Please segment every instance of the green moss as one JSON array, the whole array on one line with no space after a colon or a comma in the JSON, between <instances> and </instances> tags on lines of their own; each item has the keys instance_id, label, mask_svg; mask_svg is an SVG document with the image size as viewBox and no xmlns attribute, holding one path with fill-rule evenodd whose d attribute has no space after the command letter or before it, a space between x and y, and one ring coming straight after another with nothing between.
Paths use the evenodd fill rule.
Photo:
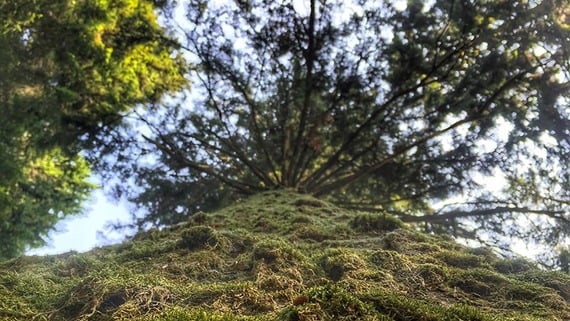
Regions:
<instances>
[{"instance_id":1,"label":"green moss","mask_svg":"<svg viewBox=\"0 0 570 321\"><path fill-rule=\"evenodd\" d=\"M382 240L382 247L387 250L393 250L405 253L423 253L425 249L421 248L417 247L425 244L429 244L436 243L434 239L426 235L421 234L413 231L400 229L387 233Z\"/></svg>"},{"instance_id":2,"label":"green moss","mask_svg":"<svg viewBox=\"0 0 570 321\"><path fill-rule=\"evenodd\" d=\"M473 268L480 267L486 263L482 257L468 253L464 253L456 251L442 250L434 256L438 259L444 263L450 266L462 268Z\"/></svg>"},{"instance_id":3,"label":"green moss","mask_svg":"<svg viewBox=\"0 0 570 321\"><path fill-rule=\"evenodd\" d=\"M156 320L160 321L183 320L357 320L408 321L440 320L503 321L570 320L570 276L562 273L541 271L523 259L501 260L488 248L469 249L446 238L419 233L391 218L346 210L306 195L298 195L291 191L274 191L261 194L215 213L197 213L186 222L159 230L143 232L123 244L95 249L86 253L68 253L56 256L25 257L0 264L0 319L5 320Z\"/></svg>"},{"instance_id":4,"label":"green moss","mask_svg":"<svg viewBox=\"0 0 570 321\"><path fill-rule=\"evenodd\" d=\"M536 265L523 258L512 258L510 259L499 260L493 263L494 269L499 272L505 274L516 274L527 271L536 269Z\"/></svg>"},{"instance_id":5,"label":"green moss","mask_svg":"<svg viewBox=\"0 0 570 321\"><path fill-rule=\"evenodd\" d=\"M483 269L463 270L455 269L449 282L451 286L466 293L478 296L479 297L489 297L493 294L495 294L498 289L508 284L509 280L503 276L490 270Z\"/></svg>"},{"instance_id":6,"label":"green moss","mask_svg":"<svg viewBox=\"0 0 570 321\"><path fill-rule=\"evenodd\" d=\"M303 240L321 242L325 240L335 239L336 235L325 229L312 225L304 225L300 225L294 226L294 230L293 235L295 239L299 239Z\"/></svg>"},{"instance_id":7,"label":"green moss","mask_svg":"<svg viewBox=\"0 0 570 321\"><path fill-rule=\"evenodd\" d=\"M254 261L263 261L269 264L279 266L287 264L292 265L299 264L307 258L287 240L277 239L263 239L259 241L253 246L252 253L252 257Z\"/></svg>"},{"instance_id":8,"label":"green moss","mask_svg":"<svg viewBox=\"0 0 570 321\"><path fill-rule=\"evenodd\" d=\"M194 250L199 249L206 247L213 247L217 246L220 242L220 236L215 230L210 227L206 226L195 226L184 230L181 235L181 239L179 241L177 245L178 247L190 250Z\"/></svg>"},{"instance_id":9,"label":"green moss","mask_svg":"<svg viewBox=\"0 0 570 321\"><path fill-rule=\"evenodd\" d=\"M375 215L369 214L360 214L350 220L349 224L351 228L358 232L387 232L395 230L403 227L404 223L400 220L388 214L379 214Z\"/></svg>"},{"instance_id":10,"label":"green moss","mask_svg":"<svg viewBox=\"0 0 570 321\"><path fill-rule=\"evenodd\" d=\"M422 286L429 289L432 288L437 288L446 282L449 278L449 270L444 266L429 263L425 263L416 265L417 275L421 278L422 282Z\"/></svg>"},{"instance_id":11,"label":"green moss","mask_svg":"<svg viewBox=\"0 0 570 321\"><path fill-rule=\"evenodd\" d=\"M567 302L570 302L570 275L561 272L555 271L543 271L536 269L527 269L524 273L520 273L515 276L515 279L523 281L542 285L549 288L553 289L563 299Z\"/></svg>"},{"instance_id":12,"label":"green moss","mask_svg":"<svg viewBox=\"0 0 570 321\"><path fill-rule=\"evenodd\" d=\"M318 320L371 320L378 320L379 315L372 306L362 301L356 296L350 293L341 287L333 285L326 285L311 288L307 290L310 304L299 310L300 319L305 315L317 314Z\"/></svg>"},{"instance_id":13,"label":"green moss","mask_svg":"<svg viewBox=\"0 0 570 321\"><path fill-rule=\"evenodd\" d=\"M239 316L231 314L223 314L206 311L198 311L186 310L177 308L173 308L165 312L152 316L148 316L141 318L134 319L140 321L209 321L255 321L270 320L266 318L258 317Z\"/></svg>"},{"instance_id":14,"label":"green moss","mask_svg":"<svg viewBox=\"0 0 570 321\"><path fill-rule=\"evenodd\" d=\"M331 249L324 252L325 253L318 258L318 264L324 272L327 278L328 278L335 282L341 280L346 273L360 269L366 266L365 261L358 255L351 250L338 248L340 249Z\"/></svg>"},{"instance_id":15,"label":"green moss","mask_svg":"<svg viewBox=\"0 0 570 321\"><path fill-rule=\"evenodd\" d=\"M481 311L475 308L463 305L441 306L432 302L413 299L400 294L380 291L362 295L362 300L370 302L379 313L390 316L394 321L402 321L406 320L413 321L454 321L458 320L467 321L478 321L495 320L489 316L486 317Z\"/></svg>"}]
</instances>

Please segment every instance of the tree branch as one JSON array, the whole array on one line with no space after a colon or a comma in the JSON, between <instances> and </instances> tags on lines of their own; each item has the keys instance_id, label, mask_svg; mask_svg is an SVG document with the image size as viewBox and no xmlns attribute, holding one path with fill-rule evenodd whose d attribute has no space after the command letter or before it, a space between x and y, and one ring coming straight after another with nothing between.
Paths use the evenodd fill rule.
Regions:
<instances>
[{"instance_id":1,"label":"tree branch","mask_svg":"<svg viewBox=\"0 0 570 321\"><path fill-rule=\"evenodd\" d=\"M456 122L448 127L430 134L401 149L397 152L387 157L381 161L373 165L366 167L359 171L355 172L314 190L313 195L318 196L326 195L332 191L351 184L362 177L370 174L391 162L399 156L404 154L415 147L426 142L451 130L472 121L471 117L466 117L466 118Z\"/></svg>"},{"instance_id":2,"label":"tree branch","mask_svg":"<svg viewBox=\"0 0 570 321\"><path fill-rule=\"evenodd\" d=\"M424 76L419 83L408 88L397 91L394 95L377 107L365 121L354 131L348 134L347 133L347 138L338 150L316 171L306 180L306 184L312 188L320 184L315 183L316 180L325 181L319 178L328 171L337 164L343 153L345 153L360 136L363 131L369 128L380 114L399 99L433 82L431 78L437 71L444 67L447 63L451 61L453 67L458 63L452 60L468 45L465 43L448 54L440 61L434 64L430 73ZM445 75L445 76L449 75L449 70Z\"/></svg>"},{"instance_id":3,"label":"tree branch","mask_svg":"<svg viewBox=\"0 0 570 321\"><path fill-rule=\"evenodd\" d=\"M160 150L168 155L177 159L182 164L193 170L207 174L212 176L231 187L237 189L237 190L250 195L256 192L263 191L260 187L242 182L243 181L230 179L220 173L217 172L208 165L198 163L188 160L185 156L181 154L179 149L169 143L165 137L161 137L164 144L158 141L143 135L141 136L148 142L153 144Z\"/></svg>"},{"instance_id":4,"label":"tree branch","mask_svg":"<svg viewBox=\"0 0 570 321\"><path fill-rule=\"evenodd\" d=\"M309 115L311 103L311 99L313 88L313 70L316 53L315 42L316 6L316 0L310 0L310 9L308 37L308 47L305 53L305 59L307 71L307 75L305 81L305 86L304 99L300 117L300 121L295 140L295 145L293 149L292 162L294 168L287 168L286 181L287 186L293 186L296 177L300 166L302 150L306 147L306 143L304 142L307 119Z\"/></svg>"},{"instance_id":5,"label":"tree branch","mask_svg":"<svg viewBox=\"0 0 570 321\"><path fill-rule=\"evenodd\" d=\"M274 164L276 163L270 154L266 145L257 119L258 117L257 104L251 97L245 85L241 83L240 78L236 75L237 71L233 70L228 70L220 64L219 64L220 74L225 75L232 85L243 98L247 105L250 109L251 113L249 117L253 125L253 136L263 152L265 158L265 162L267 167L267 171L273 174L275 181L274 182L269 179L265 182L271 185L275 185L279 180ZM267 176L265 172L263 176Z\"/></svg>"},{"instance_id":6,"label":"tree branch","mask_svg":"<svg viewBox=\"0 0 570 321\"><path fill-rule=\"evenodd\" d=\"M520 213L544 215L559 220L570 223L570 220L562 215L565 211L537 210L530 209L526 207L495 207L497 208L475 210L471 211L452 211L436 215L425 215L421 216L405 215L400 215L399 217L402 221L412 223L418 222L437 223L441 223L445 221L460 218L490 216L503 213Z\"/></svg>"},{"instance_id":7,"label":"tree branch","mask_svg":"<svg viewBox=\"0 0 570 321\"><path fill-rule=\"evenodd\" d=\"M532 67L519 72L507 80L488 97L485 101L474 108L472 112L463 119L456 122L443 129L431 133L400 149L400 150L374 165L366 167L359 171L348 175L324 186L315 189L313 195L318 196L325 195L336 189L349 185L362 177L370 174L412 149L428 141L462 125L486 117L490 114L489 109L494 101L504 92L513 85L516 81L536 67Z\"/></svg>"},{"instance_id":8,"label":"tree branch","mask_svg":"<svg viewBox=\"0 0 570 321\"><path fill-rule=\"evenodd\" d=\"M199 75L197 75L199 79L207 90L209 99L212 103L218 114L220 120L228 137L227 139L223 138L213 131L209 131L209 133L215 136L219 141L227 146L233 151L227 154L229 155L233 154L238 156L237 159L246 165L252 172L256 176L267 185L270 186L275 184L267 174L261 169L250 161L238 144L233 140L233 136L226 122L223 118L223 112L216 99L214 92L213 92L209 74L207 74L208 82ZM246 91L237 83L237 80L233 81L230 79L234 87L244 95L247 95ZM227 70L225 73L223 67L216 63L208 60L205 56L203 59L211 63L215 63L221 74L228 73ZM248 97L244 96L250 108L255 108L255 106L252 107L253 102L248 101ZM269 168L268 171L275 173L275 169L268 163ZM262 144L262 149L267 153L266 146ZM256 122L255 124L256 129L255 132L259 133ZM200 141L194 134L192 138ZM267 158L267 162L271 163L271 159Z\"/></svg>"}]
</instances>

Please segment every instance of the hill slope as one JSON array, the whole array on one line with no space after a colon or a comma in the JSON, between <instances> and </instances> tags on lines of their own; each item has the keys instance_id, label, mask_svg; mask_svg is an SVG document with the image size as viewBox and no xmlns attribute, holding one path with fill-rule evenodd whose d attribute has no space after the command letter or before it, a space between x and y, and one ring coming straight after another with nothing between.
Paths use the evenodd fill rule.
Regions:
<instances>
[{"instance_id":1,"label":"hill slope","mask_svg":"<svg viewBox=\"0 0 570 321\"><path fill-rule=\"evenodd\" d=\"M96 249L83 254L72 253L42 257L24 257L0 264L0 320L149 320L166 321L199 320L376 320L408 321L431 320L481 321L496 320L570 320L570 276L561 273L540 271L524 260L505 260L497 258L490 250L466 248L450 240L414 232L393 218L343 210L316 199L286 191L265 193L212 214L197 213L187 222L173 227L141 233L124 244Z\"/></svg>"}]
</instances>

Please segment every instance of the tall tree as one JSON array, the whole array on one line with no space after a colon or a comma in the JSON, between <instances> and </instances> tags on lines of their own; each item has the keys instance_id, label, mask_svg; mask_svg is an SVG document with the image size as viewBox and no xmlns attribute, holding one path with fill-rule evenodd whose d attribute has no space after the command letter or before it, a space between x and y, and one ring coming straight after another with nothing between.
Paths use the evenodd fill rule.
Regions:
<instances>
[{"instance_id":1,"label":"tall tree","mask_svg":"<svg viewBox=\"0 0 570 321\"><path fill-rule=\"evenodd\" d=\"M81 213L83 202L95 186L87 181L91 171L82 151L105 148L97 138L119 125L124 114L138 105L157 102L164 93L181 89L185 83L183 62L173 56L175 44L157 23L152 2L144 0L98 1L81 0L9 1L0 1L0 109L0 119L0 259L10 258L22 253L26 248L44 245L47 234L57 222L68 215Z\"/></svg>"},{"instance_id":2,"label":"tall tree","mask_svg":"<svg viewBox=\"0 0 570 321\"><path fill-rule=\"evenodd\" d=\"M166 113L139 114L139 119L149 131L138 139L140 154L131 149L119 156L126 161L115 168L126 177L135 177L138 186L150 187L142 191L119 189L146 210L138 225L175 223L194 211L260 191L285 187L325 197L347 207L392 212L406 221L417 223L429 230L465 237L500 241L505 236L537 240L552 245L568 236L570 225L568 213L570 182L568 167L570 144L569 102L570 8L566 1L478 1L438 0L430 5L423 1L408 1L406 7L395 7L392 1L284 1L249 0L220 4L198 0L186 5L187 21L179 22L170 7L171 29L183 35L188 58L198 67L192 78L196 95L173 103ZM503 193L484 192L480 183L496 173L507 183ZM431 204L460 194L466 201L437 209ZM129 156L140 156L157 147L149 162L130 163ZM122 133L136 141L136 133Z\"/></svg>"}]
</instances>

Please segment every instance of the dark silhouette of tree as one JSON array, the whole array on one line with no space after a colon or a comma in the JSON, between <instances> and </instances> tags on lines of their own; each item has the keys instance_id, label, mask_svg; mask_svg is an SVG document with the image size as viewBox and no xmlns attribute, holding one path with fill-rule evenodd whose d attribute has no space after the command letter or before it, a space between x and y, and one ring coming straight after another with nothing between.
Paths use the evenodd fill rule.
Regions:
<instances>
[{"instance_id":1,"label":"dark silhouette of tree","mask_svg":"<svg viewBox=\"0 0 570 321\"><path fill-rule=\"evenodd\" d=\"M570 149L568 95L570 24L565 14L569 5L563 1L477 1L439 0L429 6L423 1L409 1L405 9L395 8L390 1L309 1L305 2L247 0L220 4L194 0L186 8L186 20L174 19L174 7L163 11L172 31L182 35L187 57L197 70L192 74L193 96L171 101L170 107L163 112L140 113L135 116L147 130L143 136L125 131L118 135L136 145L117 156L124 160L113 172L133 179L139 189L117 188L118 195L124 193L145 211L136 224L173 224L195 211L210 209L243 196L270 189L289 188L329 199L345 207L391 213L428 230L498 243L505 235L554 244L568 236L569 171L568 162ZM481 186L482 179L498 173L507 184L503 192L488 193ZM433 202L461 194L465 202L434 209Z\"/></svg>"}]
</instances>

